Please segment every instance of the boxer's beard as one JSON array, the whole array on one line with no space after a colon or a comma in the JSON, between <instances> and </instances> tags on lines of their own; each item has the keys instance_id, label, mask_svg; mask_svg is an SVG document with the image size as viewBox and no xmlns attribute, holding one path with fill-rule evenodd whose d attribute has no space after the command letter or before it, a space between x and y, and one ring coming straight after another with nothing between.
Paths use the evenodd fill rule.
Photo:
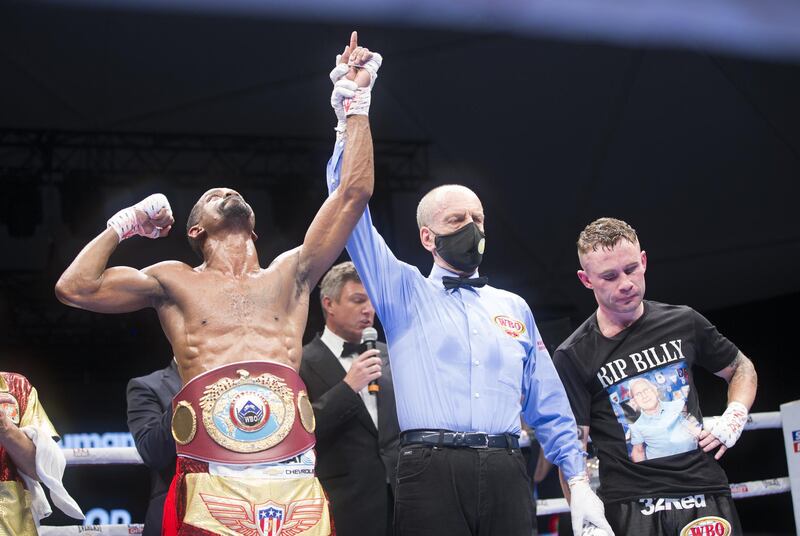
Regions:
<instances>
[{"instance_id":1,"label":"boxer's beard","mask_svg":"<svg viewBox=\"0 0 800 536\"><path fill-rule=\"evenodd\" d=\"M251 208L243 199L231 197L220 204L219 211L228 223L236 225L247 224L249 225L252 212Z\"/></svg>"}]
</instances>

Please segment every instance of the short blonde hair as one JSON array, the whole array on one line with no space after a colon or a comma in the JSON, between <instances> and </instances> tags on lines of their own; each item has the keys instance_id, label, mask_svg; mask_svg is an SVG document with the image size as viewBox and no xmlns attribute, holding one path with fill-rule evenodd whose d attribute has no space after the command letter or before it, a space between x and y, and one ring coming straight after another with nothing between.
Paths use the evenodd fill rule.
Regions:
<instances>
[{"instance_id":1,"label":"short blonde hair","mask_svg":"<svg viewBox=\"0 0 800 536\"><path fill-rule=\"evenodd\" d=\"M577 245L579 257L591 251L596 251L599 249L612 249L623 239L628 241L634 244L638 244L638 237L636 231L628 224L624 221L614 218L604 217L596 220L585 227L578 237Z\"/></svg>"}]
</instances>

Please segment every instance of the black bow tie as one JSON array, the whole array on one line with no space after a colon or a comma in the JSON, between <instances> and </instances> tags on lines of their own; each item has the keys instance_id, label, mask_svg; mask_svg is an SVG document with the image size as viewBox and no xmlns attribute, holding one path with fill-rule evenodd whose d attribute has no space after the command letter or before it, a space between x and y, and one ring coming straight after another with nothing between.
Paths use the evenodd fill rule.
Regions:
<instances>
[{"instance_id":1,"label":"black bow tie","mask_svg":"<svg viewBox=\"0 0 800 536\"><path fill-rule=\"evenodd\" d=\"M341 357L350 357L354 355L359 355L366 351L366 345L362 344L356 344L348 342L344 342Z\"/></svg>"},{"instance_id":2,"label":"black bow tie","mask_svg":"<svg viewBox=\"0 0 800 536\"><path fill-rule=\"evenodd\" d=\"M488 277L484 276L474 278L460 277L443 276L442 282L446 290L463 287L484 287L488 282Z\"/></svg>"}]
</instances>

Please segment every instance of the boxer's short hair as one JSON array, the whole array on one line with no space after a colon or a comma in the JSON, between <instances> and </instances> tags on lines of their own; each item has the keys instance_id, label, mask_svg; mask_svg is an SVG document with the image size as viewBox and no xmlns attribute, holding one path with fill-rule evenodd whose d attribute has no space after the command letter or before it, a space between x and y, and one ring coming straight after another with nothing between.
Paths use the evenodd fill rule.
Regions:
<instances>
[{"instance_id":1,"label":"boxer's short hair","mask_svg":"<svg viewBox=\"0 0 800 536\"><path fill-rule=\"evenodd\" d=\"M638 244L638 237L636 232L627 222L614 218L604 217L596 220L585 227L578 237L577 246L579 256L600 249L612 249L623 239L628 241L634 244Z\"/></svg>"}]
</instances>

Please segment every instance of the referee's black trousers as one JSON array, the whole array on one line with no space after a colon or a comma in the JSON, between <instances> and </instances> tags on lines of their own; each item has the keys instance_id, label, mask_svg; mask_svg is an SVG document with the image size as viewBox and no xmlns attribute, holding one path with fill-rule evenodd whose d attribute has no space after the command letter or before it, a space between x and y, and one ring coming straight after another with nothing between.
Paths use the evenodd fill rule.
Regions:
<instances>
[{"instance_id":1,"label":"referee's black trousers","mask_svg":"<svg viewBox=\"0 0 800 536\"><path fill-rule=\"evenodd\" d=\"M412 444L400 448L398 465L394 520L395 536L531 536L534 532L533 523L535 508L524 458L518 449L495 448L485 449L442 447Z\"/></svg>"}]
</instances>

